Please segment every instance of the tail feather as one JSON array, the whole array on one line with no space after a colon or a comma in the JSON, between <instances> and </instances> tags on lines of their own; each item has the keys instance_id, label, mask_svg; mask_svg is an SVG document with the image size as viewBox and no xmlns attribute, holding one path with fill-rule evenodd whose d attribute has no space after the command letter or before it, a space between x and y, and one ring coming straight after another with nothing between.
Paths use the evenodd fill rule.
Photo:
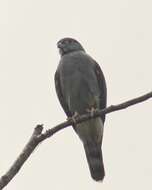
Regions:
<instances>
[{"instance_id":1,"label":"tail feather","mask_svg":"<svg viewBox=\"0 0 152 190\"><path fill-rule=\"evenodd\" d=\"M103 180L103 179L105 175L105 173L103 161L102 152L100 144L90 143L86 143L88 144L84 144L84 148L85 150L86 156L88 163L91 175L94 180L98 181Z\"/></svg>"}]
</instances>

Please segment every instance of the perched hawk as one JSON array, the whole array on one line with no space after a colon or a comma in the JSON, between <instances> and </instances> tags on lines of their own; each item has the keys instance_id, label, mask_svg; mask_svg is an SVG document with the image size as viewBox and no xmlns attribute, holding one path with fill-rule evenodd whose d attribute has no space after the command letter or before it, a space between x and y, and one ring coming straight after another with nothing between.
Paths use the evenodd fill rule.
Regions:
<instances>
[{"instance_id":1,"label":"perched hawk","mask_svg":"<svg viewBox=\"0 0 152 190\"><path fill-rule=\"evenodd\" d=\"M55 84L57 95L59 99L61 105L65 112L68 117L72 117L73 115L80 114L78 115L84 114L93 109L102 109L106 107L107 92L106 91L106 84L104 76L99 66L94 59L87 54L82 46L79 42L74 39L70 38L65 38L60 40L57 44L61 57L57 70L55 74ZM104 123L105 119L105 114L100 117L96 118L92 118L92 119L73 126L74 129L82 141L85 151L88 163L92 178L97 181L103 180L105 174L102 153L101 149L103 134Z\"/></svg>"}]
</instances>

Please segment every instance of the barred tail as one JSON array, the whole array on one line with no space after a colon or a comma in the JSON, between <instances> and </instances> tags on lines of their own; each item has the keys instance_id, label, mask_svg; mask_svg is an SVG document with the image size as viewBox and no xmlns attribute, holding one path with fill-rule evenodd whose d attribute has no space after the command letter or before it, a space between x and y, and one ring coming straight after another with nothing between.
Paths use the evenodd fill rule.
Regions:
<instances>
[{"instance_id":1,"label":"barred tail","mask_svg":"<svg viewBox=\"0 0 152 190\"><path fill-rule=\"evenodd\" d=\"M103 179L105 175L105 173L103 161L102 152L100 144L93 143L89 142L90 143L84 144L84 147L88 163L91 175L94 180L98 181L103 180Z\"/></svg>"}]
</instances>

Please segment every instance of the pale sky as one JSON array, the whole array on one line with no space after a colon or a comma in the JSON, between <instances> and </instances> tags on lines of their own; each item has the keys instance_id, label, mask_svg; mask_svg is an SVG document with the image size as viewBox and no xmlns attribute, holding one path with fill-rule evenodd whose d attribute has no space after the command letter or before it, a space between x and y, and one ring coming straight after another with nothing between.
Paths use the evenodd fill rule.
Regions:
<instances>
[{"instance_id":1,"label":"pale sky","mask_svg":"<svg viewBox=\"0 0 152 190\"><path fill-rule=\"evenodd\" d=\"M65 121L66 117L57 99L54 86L54 74L59 61L59 54L55 44L60 38L67 37L71 37L75 38L81 42L85 49L100 65L105 75L108 89L108 105L120 103L126 100L139 96L152 90L151 86L152 80L152 10L152 1L132 0L79 0L75 1L69 0L28 0L24 1L18 0L0 0L0 84L1 88L0 99L0 121L1 125L0 140L0 148L1 152L0 161L0 176L5 173L21 151L31 135L36 124L43 123L45 128L50 128L63 121ZM152 119L151 115L152 101L148 101L137 105L124 110L107 115L105 126L103 146L103 152L106 175L103 183L99 183L95 182L91 179L82 144L71 127L59 132L39 146L31 156L21 170L5 189L8 190L25 190L30 189L43 190L57 190L62 189L71 190L103 190L152 189Z\"/></svg>"}]
</instances>

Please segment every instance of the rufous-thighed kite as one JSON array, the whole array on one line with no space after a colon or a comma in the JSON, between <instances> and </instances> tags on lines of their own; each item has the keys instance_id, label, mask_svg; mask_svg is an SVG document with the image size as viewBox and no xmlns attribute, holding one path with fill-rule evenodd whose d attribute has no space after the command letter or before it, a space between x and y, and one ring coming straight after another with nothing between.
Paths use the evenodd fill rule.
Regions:
<instances>
[{"instance_id":1,"label":"rufous-thighed kite","mask_svg":"<svg viewBox=\"0 0 152 190\"><path fill-rule=\"evenodd\" d=\"M79 42L74 39L70 38L65 38L60 40L57 44L61 57L57 70L55 74L55 83L57 95L62 106L65 112L68 117L74 117L79 114L80 115L84 114L95 109L102 109L106 107L107 92L105 79L100 67L94 59L87 54L82 46ZM79 124L75 124L73 127L76 132L82 141L84 146L85 151L88 163L92 178L97 181L103 180L105 174L101 147L102 143L104 123L105 119L105 114L100 117L90 119Z\"/></svg>"}]
</instances>

